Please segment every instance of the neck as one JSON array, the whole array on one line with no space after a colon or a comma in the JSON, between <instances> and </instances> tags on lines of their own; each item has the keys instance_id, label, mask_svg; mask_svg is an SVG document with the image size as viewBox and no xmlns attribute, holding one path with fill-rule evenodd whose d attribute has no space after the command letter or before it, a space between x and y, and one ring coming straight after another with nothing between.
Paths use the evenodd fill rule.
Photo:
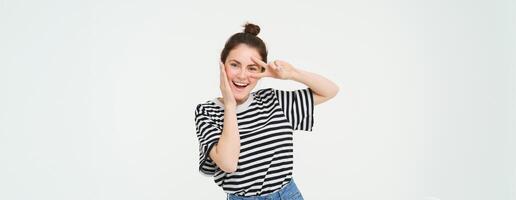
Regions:
<instances>
[{"instance_id":1,"label":"neck","mask_svg":"<svg viewBox=\"0 0 516 200\"><path fill-rule=\"evenodd\" d=\"M240 105L244 103L248 99L250 95L248 93L247 97L246 97L242 100L236 100L237 105ZM221 96L220 98L218 98L220 102L224 102L224 100Z\"/></svg>"},{"instance_id":2,"label":"neck","mask_svg":"<svg viewBox=\"0 0 516 200\"><path fill-rule=\"evenodd\" d=\"M246 97L241 100L236 100L237 104L237 105L241 105L242 104L249 98L249 93Z\"/></svg>"}]
</instances>

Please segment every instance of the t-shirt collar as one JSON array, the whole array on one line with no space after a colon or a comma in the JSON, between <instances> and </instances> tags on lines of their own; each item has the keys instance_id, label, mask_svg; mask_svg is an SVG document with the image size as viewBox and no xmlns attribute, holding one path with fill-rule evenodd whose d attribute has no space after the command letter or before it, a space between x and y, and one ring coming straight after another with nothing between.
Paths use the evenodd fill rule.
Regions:
<instances>
[{"instance_id":1,"label":"t-shirt collar","mask_svg":"<svg viewBox=\"0 0 516 200\"><path fill-rule=\"evenodd\" d=\"M247 109L250 105L252 102L254 98L254 92L251 92L245 102L241 104L236 106L236 111L237 113L240 112L247 110ZM224 108L224 104L221 102L220 102L218 98L214 98L213 100L219 107Z\"/></svg>"}]
</instances>

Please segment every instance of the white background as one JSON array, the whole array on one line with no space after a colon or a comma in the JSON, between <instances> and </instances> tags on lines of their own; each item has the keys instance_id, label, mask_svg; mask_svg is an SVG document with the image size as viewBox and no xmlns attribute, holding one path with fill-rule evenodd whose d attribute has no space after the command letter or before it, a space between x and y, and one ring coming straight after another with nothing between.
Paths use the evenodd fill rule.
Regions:
<instances>
[{"instance_id":1,"label":"white background","mask_svg":"<svg viewBox=\"0 0 516 200\"><path fill-rule=\"evenodd\" d=\"M295 138L295 179L305 199L404 200L516 200L516 2L511 0L489 1L452 0L412 1L208 1L204 2L99 0L95 1L52 1L0 0L0 199L64 199L140 200L145 199L223 199L227 196L212 180L198 173L198 145L194 124L194 109L197 104L220 95L218 84L218 59L224 42L248 20L262 26L260 37L268 44L270 59L283 59L302 69L320 74L336 82L342 90L335 98L315 108L314 132L297 132ZM297 89L305 86L295 82L263 79L256 88Z\"/></svg>"}]
</instances>

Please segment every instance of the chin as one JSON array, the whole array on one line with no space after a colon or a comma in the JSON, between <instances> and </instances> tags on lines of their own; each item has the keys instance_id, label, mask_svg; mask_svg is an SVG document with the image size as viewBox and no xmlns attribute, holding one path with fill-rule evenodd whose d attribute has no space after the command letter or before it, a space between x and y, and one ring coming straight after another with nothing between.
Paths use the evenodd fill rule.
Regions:
<instances>
[{"instance_id":1,"label":"chin","mask_svg":"<svg viewBox=\"0 0 516 200\"><path fill-rule=\"evenodd\" d=\"M240 91L233 88L232 89L233 94L236 101L238 101L242 102L246 99L243 99L248 96L249 94L250 96L250 91L251 91L253 87L248 87L250 88L245 88L248 90Z\"/></svg>"}]
</instances>

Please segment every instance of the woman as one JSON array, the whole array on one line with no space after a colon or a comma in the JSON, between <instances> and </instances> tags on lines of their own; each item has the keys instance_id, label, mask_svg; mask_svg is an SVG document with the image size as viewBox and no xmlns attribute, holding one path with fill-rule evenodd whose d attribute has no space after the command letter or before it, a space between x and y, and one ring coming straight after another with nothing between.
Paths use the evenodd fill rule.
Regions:
<instances>
[{"instance_id":1,"label":"woman","mask_svg":"<svg viewBox=\"0 0 516 200\"><path fill-rule=\"evenodd\" d=\"M216 98L197 105L195 112L196 131L199 142L200 159L199 171L203 174L214 178L214 182L226 192L229 199L304 199L293 180L293 130L312 131L313 122L313 107L334 97L339 89L333 82L319 75L299 69L284 61L276 60L267 64L267 50L263 41L257 36L261 29L257 25L246 23L244 32L234 34L227 41L221 54L220 69L220 88L223 98ZM258 81L264 77L295 81L305 84L307 88L291 91L285 91L272 88L261 89L252 92Z\"/></svg>"}]
</instances>

